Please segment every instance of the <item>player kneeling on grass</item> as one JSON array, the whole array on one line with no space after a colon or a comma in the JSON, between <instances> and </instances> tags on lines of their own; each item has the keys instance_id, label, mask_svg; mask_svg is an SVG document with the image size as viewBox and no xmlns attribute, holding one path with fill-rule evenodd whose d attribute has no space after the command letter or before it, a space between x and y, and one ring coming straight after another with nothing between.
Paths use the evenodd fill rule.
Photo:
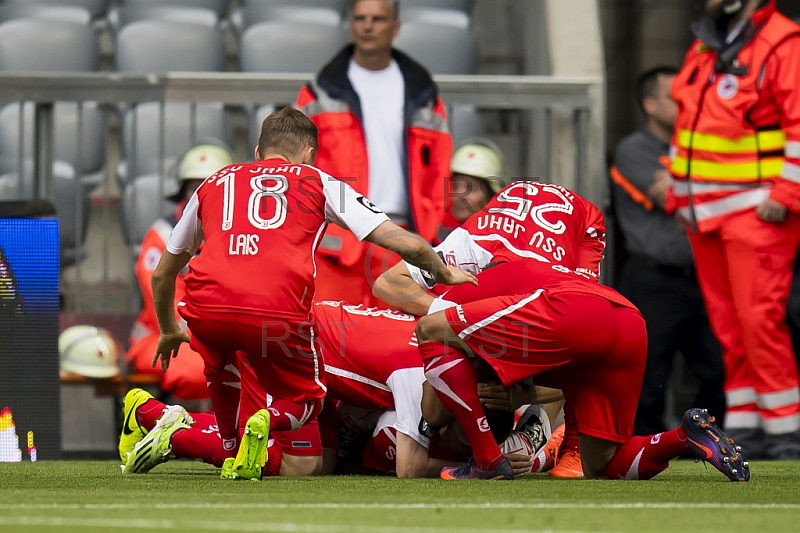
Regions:
<instances>
[{"instance_id":1,"label":"player kneeling on grass","mask_svg":"<svg viewBox=\"0 0 800 533\"><path fill-rule=\"evenodd\" d=\"M670 460L689 452L709 462L732 481L748 481L751 473L741 450L713 423L715 419L702 409L687 410L680 427L654 436L632 437L634 416L646 359L646 334L644 321L638 310L618 293L564 267L547 265L536 261L514 261L484 271L478 277L482 288L491 288L492 297L459 305L459 288L451 289L444 297L454 306L419 319L416 332L428 382L432 387L423 398L423 415L427 420L438 415L430 409L432 389L443 408L455 415L473 450L473 459L461 467L443 468L442 479L514 479L514 472L492 437L478 398L476 376L470 357L478 367L489 365L507 387L536 374L542 379L552 378L574 410L584 473L587 478L650 479L667 468Z\"/></svg>"},{"instance_id":2,"label":"player kneeling on grass","mask_svg":"<svg viewBox=\"0 0 800 533\"><path fill-rule=\"evenodd\" d=\"M398 227L377 207L346 184L311 166L317 149L317 127L298 110L286 108L264 119L254 163L224 167L204 181L189 201L170 238L153 276L153 295L161 334L153 364L160 360L163 371L184 341L200 353L223 446L235 460L222 477L257 479L266 460L266 445L270 431L298 430L316 418L321 409L325 390L324 377L315 344L314 327L308 327L309 311L314 293L314 252L329 221L351 230L358 239L380 244L448 285L475 281L474 275L446 266L422 238ZM241 443L238 434L239 389L231 386L227 368L235 366L236 352L246 353L261 386L274 398L268 410L260 410L248 420ZM125 468L133 468L142 461L139 451L152 446L156 456L169 454L169 438L179 425L166 423L137 444ZM173 306L176 276L187 265L186 297L178 306L192 333L192 339L178 327ZM190 262L202 240L204 251Z\"/></svg>"}]
</instances>

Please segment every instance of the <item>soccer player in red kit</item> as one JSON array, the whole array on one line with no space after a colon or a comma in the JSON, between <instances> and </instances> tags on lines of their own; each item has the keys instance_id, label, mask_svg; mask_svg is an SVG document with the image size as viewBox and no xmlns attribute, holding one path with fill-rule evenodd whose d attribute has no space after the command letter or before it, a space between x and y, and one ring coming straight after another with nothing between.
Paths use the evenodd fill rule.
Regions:
<instances>
[{"instance_id":1,"label":"soccer player in red kit","mask_svg":"<svg viewBox=\"0 0 800 533\"><path fill-rule=\"evenodd\" d=\"M239 403L239 389L228 384L226 367L234 364L237 351L245 352L261 385L274 398L269 410L258 411L248 422L231 471L231 478L259 478L265 459L268 431L295 430L314 419L321 409L325 389L324 376L315 343L314 327L308 322L315 277L314 253L329 220L351 230L358 239L376 243L429 272L446 285L475 281L472 275L447 267L423 239L392 224L380 209L342 182L311 166L317 147L317 127L299 111L287 107L264 120L253 164L227 166L205 180L187 205L183 216L174 229L153 277L154 300L161 334L153 364L160 359L164 370L182 342L187 342L203 356L207 380L224 448L234 454L238 438L236 414ZM187 293L178 310L192 332L191 340L178 326L171 303L177 274L188 264L190 272L185 277ZM202 253L189 262L201 241L205 242Z\"/></svg>"},{"instance_id":2,"label":"soccer player in red kit","mask_svg":"<svg viewBox=\"0 0 800 533\"><path fill-rule=\"evenodd\" d=\"M572 404L586 478L648 479L666 469L670 460L690 451L710 462L732 481L749 481L749 466L740 450L716 425L705 410L689 409L680 428L653 436L632 437L634 416L646 359L646 331L640 311L618 293L560 265L551 266L536 261L516 261L492 267L479 275L480 288L488 297L461 304L461 295L473 292L454 289L443 296L453 306L421 318L416 329L426 377L442 407L454 415L467 436L473 451L473 460L460 467L442 469L442 479L514 479L513 471L489 433L477 394L476 373L467 354L471 353L480 373L487 364L507 387L534 375L553 380L563 392L567 404ZM436 418L426 402L422 403L425 419Z\"/></svg>"},{"instance_id":3,"label":"soccer player in red kit","mask_svg":"<svg viewBox=\"0 0 800 533\"><path fill-rule=\"evenodd\" d=\"M515 261L529 259L565 267L587 275L595 281L599 281L599 267L605 248L605 227L603 214L595 205L573 192L558 185L526 181L518 181L504 188L485 206L452 232L435 249L444 259L446 263L476 274L480 272L490 263ZM436 289L433 281L420 270L401 261L381 276L373 286L374 294L397 308L413 314L424 315L438 310L434 295L423 289ZM556 465L549 475L556 477L582 477L582 471L578 445L578 436L574 429L573 405L564 404L566 429Z\"/></svg>"}]
</instances>

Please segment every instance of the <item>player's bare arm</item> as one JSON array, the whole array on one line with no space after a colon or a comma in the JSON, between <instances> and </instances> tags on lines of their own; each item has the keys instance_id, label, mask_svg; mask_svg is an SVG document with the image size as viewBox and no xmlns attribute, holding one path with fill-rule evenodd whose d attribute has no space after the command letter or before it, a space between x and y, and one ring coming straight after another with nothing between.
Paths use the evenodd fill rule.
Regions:
<instances>
[{"instance_id":1,"label":"player's bare arm","mask_svg":"<svg viewBox=\"0 0 800 533\"><path fill-rule=\"evenodd\" d=\"M177 322L174 311L175 283L178 274L188 263L192 256L187 251L176 255L166 250L161 257L152 278L152 282L154 305L160 329L160 336L152 364L154 368L160 358L162 371L168 370L170 358L176 357L181 343L190 341L189 337L180 327Z\"/></svg>"},{"instance_id":2,"label":"player's bare arm","mask_svg":"<svg viewBox=\"0 0 800 533\"><path fill-rule=\"evenodd\" d=\"M397 436L396 474L398 478L437 478L443 467L455 465L455 463L440 459L430 458L427 449L408 435L398 431Z\"/></svg>"},{"instance_id":3,"label":"player's bare arm","mask_svg":"<svg viewBox=\"0 0 800 533\"><path fill-rule=\"evenodd\" d=\"M441 283L447 285L456 285L467 283L478 286L477 278L473 274L454 267L448 267L435 252L427 241L418 235L407 231L390 221L385 221L366 236L364 240L371 242L396 253L405 261L429 273L434 278L436 283Z\"/></svg>"},{"instance_id":4,"label":"player's bare arm","mask_svg":"<svg viewBox=\"0 0 800 533\"><path fill-rule=\"evenodd\" d=\"M418 316L426 315L434 297L419 286L412 277L405 262L399 262L383 273L376 281L372 288L373 295L400 310Z\"/></svg>"}]
</instances>

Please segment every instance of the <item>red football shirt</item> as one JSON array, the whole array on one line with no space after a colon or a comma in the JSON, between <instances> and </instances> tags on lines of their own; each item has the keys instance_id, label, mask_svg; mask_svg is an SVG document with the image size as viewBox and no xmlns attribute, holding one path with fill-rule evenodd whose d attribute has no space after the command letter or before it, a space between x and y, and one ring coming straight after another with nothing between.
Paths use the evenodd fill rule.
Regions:
<instances>
[{"instance_id":1,"label":"red football shirt","mask_svg":"<svg viewBox=\"0 0 800 533\"><path fill-rule=\"evenodd\" d=\"M351 305L344 302L331 302L323 301L315 304L312 311L312 318L318 326L318 337L324 362L328 398L339 400L347 404L364 408L386 408L395 409L397 413L396 429L427 447L428 439L420 434L422 384L425 378L417 342L411 338L418 318L398 311L366 307L362 305Z\"/></svg>"},{"instance_id":2,"label":"red football shirt","mask_svg":"<svg viewBox=\"0 0 800 533\"><path fill-rule=\"evenodd\" d=\"M530 259L561 266L586 274L597 280L605 246L605 228L603 213L590 202L569 190L557 185L521 180L504 188L480 211L471 216L461 227L455 230L436 248L446 263L477 274L490 262L508 262L524 259ZM421 286L432 287L432 278L415 267L407 265L412 276Z\"/></svg>"},{"instance_id":3,"label":"red football shirt","mask_svg":"<svg viewBox=\"0 0 800 533\"><path fill-rule=\"evenodd\" d=\"M314 292L315 263L314 254L328 221L332 221L352 231L360 241L388 218L373 204L346 184L309 165L294 165L279 158L242 165L227 166L206 179L189 202L183 215L170 236L166 249L172 253L195 252L200 242L204 240L203 252L189 262L190 271L185 278L187 291L185 305L207 313L232 313L279 319L302 320L307 318Z\"/></svg>"}]
</instances>

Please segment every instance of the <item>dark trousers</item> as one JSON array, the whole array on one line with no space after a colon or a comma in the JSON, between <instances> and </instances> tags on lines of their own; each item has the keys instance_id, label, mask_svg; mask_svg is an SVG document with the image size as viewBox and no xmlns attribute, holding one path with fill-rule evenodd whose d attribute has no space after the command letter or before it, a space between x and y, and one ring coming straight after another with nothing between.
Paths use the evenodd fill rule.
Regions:
<instances>
[{"instance_id":1,"label":"dark trousers","mask_svg":"<svg viewBox=\"0 0 800 533\"><path fill-rule=\"evenodd\" d=\"M787 320L790 330L794 352L798 367L800 370L800 255L799 253L794 265L793 282L787 306Z\"/></svg>"},{"instance_id":2,"label":"dark trousers","mask_svg":"<svg viewBox=\"0 0 800 533\"><path fill-rule=\"evenodd\" d=\"M693 270L661 266L643 257L631 256L624 266L618 290L638 307L645 318L648 336L648 353L645 373L635 421L635 434L647 435L664 431L665 387L673 368L674 355L679 351L684 357L687 367L698 379L699 387L694 406L707 409L716 416L719 424L723 425L726 405L723 386L725 374L721 348L711 329L699 287Z\"/></svg>"}]
</instances>

